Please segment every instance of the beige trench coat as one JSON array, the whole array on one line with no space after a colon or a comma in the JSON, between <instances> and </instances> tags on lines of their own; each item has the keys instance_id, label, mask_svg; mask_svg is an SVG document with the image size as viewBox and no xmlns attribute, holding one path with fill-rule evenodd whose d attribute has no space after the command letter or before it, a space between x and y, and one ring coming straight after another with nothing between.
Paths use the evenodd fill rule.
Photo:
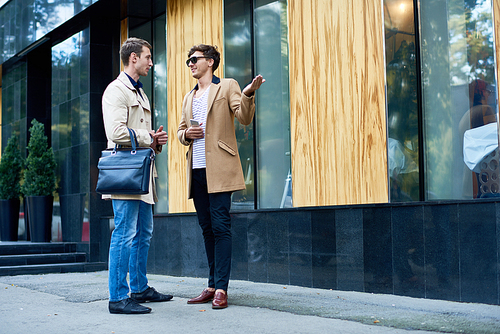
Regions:
<instances>
[{"instance_id":1,"label":"beige trench coat","mask_svg":"<svg viewBox=\"0 0 500 334\"><path fill-rule=\"evenodd\" d=\"M238 84L234 79L220 79L214 76L211 85L208 98L208 109L205 132L205 140L207 184L209 193L226 192L231 192L245 189L244 178L236 141L234 121L235 116L241 124L246 125L251 124L255 111L254 96L248 97L242 93ZM192 198L191 190L192 174L192 141L186 138L185 134L192 116L192 104L195 91L196 87L184 97L181 122L178 128L178 138L183 145L190 146L187 155L187 183L189 198Z\"/></svg>"},{"instance_id":2,"label":"beige trench coat","mask_svg":"<svg viewBox=\"0 0 500 334\"><path fill-rule=\"evenodd\" d=\"M115 144L131 147L131 141L127 126L136 132L138 142L140 147L149 147L151 143L151 137L149 133L152 129L150 104L144 90L140 89L142 97L141 97L131 83L129 77L122 71L117 78L109 84L104 93L102 99L102 108L105 130L108 141L107 148L113 148ZM149 193L144 195L103 195L104 199L140 200L152 205L157 199L155 185L156 170L152 163L152 168ZM156 152L158 154L161 150L161 145Z\"/></svg>"}]
</instances>

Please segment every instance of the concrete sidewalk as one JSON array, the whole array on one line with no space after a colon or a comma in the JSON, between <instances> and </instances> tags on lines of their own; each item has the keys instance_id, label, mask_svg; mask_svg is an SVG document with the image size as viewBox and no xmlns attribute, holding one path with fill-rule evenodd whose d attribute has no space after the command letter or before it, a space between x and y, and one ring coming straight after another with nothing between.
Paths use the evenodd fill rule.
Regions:
<instances>
[{"instance_id":1,"label":"concrete sidewalk","mask_svg":"<svg viewBox=\"0 0 500 334\"><path fill-rule=\"evenodd\" d=\"M174 299L168 302L146 304L154 309L152 313L143 315L113 315L108 312L107 272L11 276L0 277L0 333L15 333L196 333L389 333L418 333L435 332L458 333L500 333L500 306L412 298L399 296L327 290L240 281L231 281L229 289L229 308L222 310L211 310L211 304L187 305L186 300L199 294L206 284L206 279L152 275L148 275L151 286L164 293L174 294Z\"/></svg>"}]
</instances>

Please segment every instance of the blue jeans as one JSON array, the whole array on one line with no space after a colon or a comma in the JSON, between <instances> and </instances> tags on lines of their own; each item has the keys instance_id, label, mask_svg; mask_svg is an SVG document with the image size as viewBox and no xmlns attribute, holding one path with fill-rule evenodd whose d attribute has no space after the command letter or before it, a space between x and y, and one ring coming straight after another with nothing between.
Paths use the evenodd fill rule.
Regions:
<instances>
[{"instance_id":1,"label":"blue jeans","mask_svg":"<svg viewBox=\"0 0 500 334\"><path fill-rule=\"evenodd\" d=\"M152 205L138 200L112 200L113 204L115 229L112 233L109 252L109 302L116 302L128 298L129 288L127 281L127 273L130 272L130 292L135 293L140 293L144 291L148 288L148 281L146 275L148 252L153 230L153 222Z\"/></svg>"}]
</instances>

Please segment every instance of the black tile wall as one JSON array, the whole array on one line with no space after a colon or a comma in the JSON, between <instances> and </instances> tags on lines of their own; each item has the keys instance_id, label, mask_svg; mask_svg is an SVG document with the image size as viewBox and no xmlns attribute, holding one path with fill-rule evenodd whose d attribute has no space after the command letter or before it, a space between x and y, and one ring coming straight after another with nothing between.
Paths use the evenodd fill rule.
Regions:
<instances>
[{"instance_id":1,"label":"black tile wall","mask_svg":"<svg viewBox=\"0 0 500 334\"><path fill-rule=\"evenodd\" d=\"M270 213L266 214L266 218L268 235L268 247L262 251L267 252L268 270L268 282L280 284L290 284L289 259L289 228L290 212L285 212L282 214Z\"/></svg>"},{"instance_id":2,"label":"black tile wall","mask_svg":"<svg viewBox=\"0 0 500 334\"><path fill-rule=\"evenodd\" d=\"M498 262L496 235L496 212L495 203L489 203L481 206L471 204L464 204L459 206L459 227L460 257L460 272L461 300L467 302L498 303L498 267L496 266Z\"/></svg>"},{"instance_id":3,"label":"black tile wall","mask_svg":"<svg viewBox=\"0 0 500 334\"><path fill-rule=\"evenodd\" d=\"M386 207L382 208L367 208L363 210L363 246L364 266L365 292L392 294L393 290L392 236L391 221L391 208Z\"/></svg>"},{"instance_id":4,"label":"black tile wall","mask_svg":"<svg viewBox=\"0 0 500 334\"><path fill-rule=\"evenodd\" d=\"M424 243L423 228L423 206L401 206L392 208L392 215L391 219L392 223L393 271L393 282L394 294L421 298L425 297Z\"/></svg>"},{"instance_id":5,"label":"black tile wall","mask_svg":"<svg viewBox=\"0 0 500 334\"><path fill-rule=\"evenodd\" d=\"M290 284L299 286L312 287L312 236L311 211L300 211L290 211L288 224L289 234L289 257L290 279Z\"/></svg>"},{"instance_id":6,"label":"black tile wall","mask_svg":"<svg viewBox=\"0 0 500 334\"><path fill-rule=\"evenodd\" d=\"M273 211L267 210L244 213L234 213L232 217L233 251L232 279L237 279L331 289L349 290L402 295L413 297L496 304L500 301L499 255L500 243L500 204L493 201L472 202L368 205L352 207L310 208ZM207 277L208 271L202 237L195 214L155 216L154 255L150 257L149 273L201 277Z\"/></svg>"},{"instance_id":7,"label":"black tile wall","mask_svg":"<svg viewBox=\"0 0 500 334\"><path fill-rule=\"evenodd\" d=\"M248 266L249 260L248 245L248 241L247 237L248 233L247 226L248 228L247 215L245 214L232 214L232 260L231 279L244 280L249 280L249 273Z\"/></svg>"},{"instance_id":8,"label":"black tile wall","mask_svg":"<svg viewBox=\"0 0 500 334\"><path fill-rule=\"evenodd\" d=\"M180 224L180 217L173 217L167 221L164 217L157 217L154 221L153 235L148 257L148 262L150 265L154 265L154 269L149 266L148 270L153 270L158 274L165 274L169 273L175 276L180 276L180 258L179 254L180 242L173 242L172 238L180 238L180 233L176 230ZM169 233L169 228L176 232L173 233Z\"/></svg>"},{"instance_id":9,"label":"black tile wall","mask_svg":"<svg viewBox=\"0 0 500 334\"><path fill-rule=\"evenodd\" d=\"M456 301L460 300L459 269L458 205L433 205L424 207L425 262L426 292L426 298L452 300Z\"/></svg>"},{"instance_id":10,"label":"black tile wall","mask_svg":"<svg viewBox=\"0 0 500 334\"><path fill-rule=\"evenodd\" d=\"M496 265L497 269L497 292L498 290L497 299L497 303L499 303L500 305L500 203L495 203L496 211L496 231L497 251L497 261Z\"/></svg>"},{"instance_id":11,"label":"black tile wall","mask_svg":"<svg viewBox=\"0 0 500 334\"><path fill-rule=\"evenodd\" d=\"M267 282L268 260L267 256L268 256L267 250L269 246L268 244L267 219L265 211L264 213L248 213L247 216L247 242L248 264L248 280L256 282Z\"/></svg>"},{"instance_id":12,"label":"black tile wall","mask_svg":"<svg viewBox=\"0 0 500 334\"><path fill-rule=\"evenodd\" d=\"M82 229L84 217L85 201L85 194L72 194L70 195L60 195L59 199L60 203L59 207L60 211L62 235L62 241L67 242L82 242Z\"/></svg>"},{"instance_id":13,"label":"black tile wall","mask_svg":"<svg viewBox=\"0 0 500 334\"><path fill-rule=\"evenodd\" d=\"M157 245L156 260L157 266L161 268L161 273L165 274L168 273L175 276L181 276L182 270L181 254L182 246L182 240L181 236L182 222L183 217L175 217L171 220L162 219L160 225L155 223L153 235L153 239Z\"/></svg>"},{"instance_id":14,"label":"black tile wall","mask_svg":"<svg viewBox=\"0 0 500 334\"><path fill-rule=\"evenodd\" d=\"M364 276L363 253L363 211L358 209L341 209L336 211L335 218L337 262L337 289L342 290L364 291Z\"/></svg>"},{"instance_id":15,"label":"black tile wall","mask_svg":"<svg viewBox=\"0 0 500 334\"><path fill-rule=\"evenodd\" d=\"M186 215L181 217L180 232L180 239L181 247L180 251L181 269L181 276L208 277L208 267L206 255L201 228L199 226L196 216L190 216Z\"/></svg>"},{"instance_id":16,"label":"black tile wall","mask_svg":"<svg viewBox=\"0 0 500 334\"><path fill-rule=\"evenodd\" d=\"M336 242L335 210L320 210L311 212L312 251L312 265L313 287L318 288L333 289L337 289L337 265Z\"/></svg>"}]
</instances>

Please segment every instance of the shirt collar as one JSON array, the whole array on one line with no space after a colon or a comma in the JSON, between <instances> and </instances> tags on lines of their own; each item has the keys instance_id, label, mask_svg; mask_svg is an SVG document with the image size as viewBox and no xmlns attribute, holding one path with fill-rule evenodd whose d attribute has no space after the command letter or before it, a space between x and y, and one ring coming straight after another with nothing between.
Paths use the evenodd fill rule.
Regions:
<instances>
[{"instance_id":1,"label":"shirt collar","mask_svg":"<svg viewBox=\"0 0 500 334\"><path fill-rule=\"evenodd\" d=\"M212 78L212 83L217 84L219 84L221 80L217 76L213 75ZM196 85L193 89L192 91L198 90L199 86L198 88L198 84L196 84Z\"/></svg>"},{"instance_id":2,"label":"shirt collar","mask_svg":"<svg viewBox=\"0 0 500 334\"><path fill-rule=\"evenodd\" d=\"M133 86L137 91L140 97L144 100L144 98L143 98L140 90L143 86L143 84L139 81L136 82L136 81L131 78L128 74L124 72L130 80L130 81Z\"/></svg>"},{"instance_id":3,"label":"shirt collar","mask_svg":"<svg viewBox=\"0 0 500 334\"><path fill-rule=\"evenodd\" d=\"M141 88L143 88L143 84L139 81L136 82L135 80L126 73L125 73L130 80L130 81L134 88L136 88L138 90Z\"/></svg>"}]
</instances>

